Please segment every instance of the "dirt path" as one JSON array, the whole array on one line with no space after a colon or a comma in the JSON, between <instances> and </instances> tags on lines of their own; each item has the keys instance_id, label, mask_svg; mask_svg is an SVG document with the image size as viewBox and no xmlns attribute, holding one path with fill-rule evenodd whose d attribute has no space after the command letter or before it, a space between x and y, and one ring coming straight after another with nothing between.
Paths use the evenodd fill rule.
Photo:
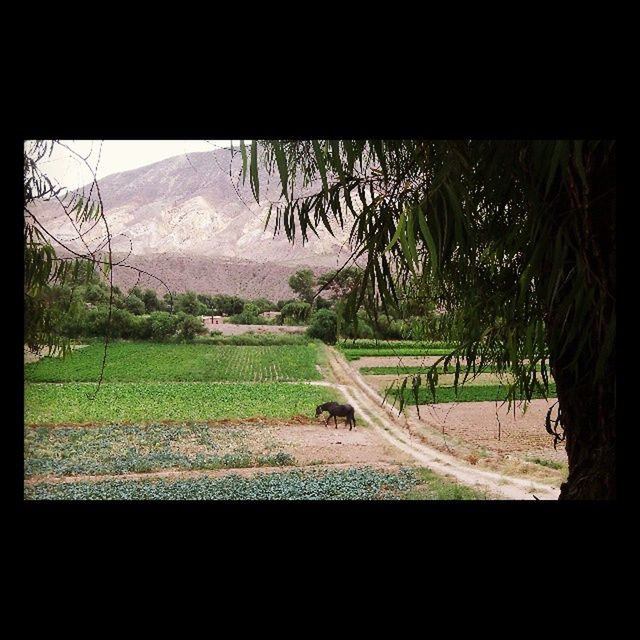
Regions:
<instances>
[{"instance_id":1,"label":"dirt path","mask_svg":"<svg viewBox=\"0 0 640 640\"><path fill-rule=\"evenodd\" d=\"M460 459L431 447L420 441L409 433L409 428L415 419L410 416L400 416L388 405L383 403L383 398L367 384L359 372L350 367L339 352L333 348L327 346L327 356L328 376L333 378L349 403L354 406L358 419L365 421L383 438L405 453L437 473L453 478L466 485L487 490L503 499L529 500L534 498L554 500L559 497L559 488L541 484L531 480L513 477L478 469L463 463Z\"/></svg>"}]
</instances>

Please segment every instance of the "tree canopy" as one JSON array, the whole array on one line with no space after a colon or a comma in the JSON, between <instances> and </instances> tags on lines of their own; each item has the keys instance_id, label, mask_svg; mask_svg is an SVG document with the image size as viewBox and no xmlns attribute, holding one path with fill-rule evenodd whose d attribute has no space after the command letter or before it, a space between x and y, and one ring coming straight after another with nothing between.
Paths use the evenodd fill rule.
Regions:
<instances>
[{"instance_id":1,"label":"tree canopy","mask_svg":"<svg viewBox=\"0 0 640 640\"><path fill-rule=\"evenodd\" d=\"M529 399L536 390L549 388L549 366L557 384L559 403L556 414L548 413L546 427L557 443L566 437L570 474L560 497L611 497L615 495L615 202L616 188L614 141L550 140L526 141L330 140L295 141L255 140L248 151L241 142L244 177L248 177L256 200L260 199L259 166L279 177L282 188L281 201L270 205L269 216L291 241L301 234L304 243L321 225L331 232L349 225L353 256L365 263L350 311L354 315L366 296L375 296L384 310L406 302L435 301L446 319L444 328L459 346L442 361L455 363L455 385L461 376L492 362L499 372L511 371L508 400ZM438 379L435 365L424 376L433 392ZM413 380L414 390L423 382L419 376Z\"/></svg>"}]
</instances>

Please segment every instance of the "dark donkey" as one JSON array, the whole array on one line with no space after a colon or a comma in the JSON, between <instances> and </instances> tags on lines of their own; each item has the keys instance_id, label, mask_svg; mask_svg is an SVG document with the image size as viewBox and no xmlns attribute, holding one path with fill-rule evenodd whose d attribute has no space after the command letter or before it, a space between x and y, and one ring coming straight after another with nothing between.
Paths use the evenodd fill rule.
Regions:
<instances>
[{"instance_id":1,"label":"dark donkey","mask_svg":"<svg viewBox=\"0 0 640 640\"><path fill-rule=\"evenodd\" d=\"M355 426L354 408L348 404L339 404L335 402L329 402L316 407L316 417L322 414L323 411L327 411L329 415L325 422L325 426L328 426L328 421L330 417L334 417L335 428L337 429L337 420L336 416L341 417L346 417L346 424L349 424L349 431Z\"/></svg>"}]
</instances>

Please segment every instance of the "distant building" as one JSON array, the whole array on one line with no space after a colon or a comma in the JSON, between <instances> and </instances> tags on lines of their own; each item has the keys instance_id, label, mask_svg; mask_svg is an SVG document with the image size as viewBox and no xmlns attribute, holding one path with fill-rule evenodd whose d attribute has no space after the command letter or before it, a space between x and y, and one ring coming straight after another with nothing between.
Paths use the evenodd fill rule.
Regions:
<instances>
[{"instance_id":1,"label":"distant building","mask_svg":"<svg viewBox=\"0 0 640 640\"><path fill-rule=\"evenodd\" d=\"M204 325L207 326L217 325L224 324L224 318L221 316L212 316L206 315L208 316L201 316L201 319Z\"/></svg>"}]
</instances>

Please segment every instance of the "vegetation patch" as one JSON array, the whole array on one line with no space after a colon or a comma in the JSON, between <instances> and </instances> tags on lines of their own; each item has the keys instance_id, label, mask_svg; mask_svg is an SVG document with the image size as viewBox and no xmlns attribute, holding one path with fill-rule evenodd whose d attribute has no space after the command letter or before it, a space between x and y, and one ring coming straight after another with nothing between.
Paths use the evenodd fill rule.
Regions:
<instances>
[{"instance_id":1,"label":"vegetation patch","mask_svg":"<svg viewBox=\"0 0 640 640\"><path fill-rule=\"evenodd\" d=\"M428 366L403 366L399 364L395 366L372 366L359 368L360 373L367 375L401 375L424 374L431 368ZM455 364L449 365L446 369L442 366L437 366L436 370L438 374L450 374L455 373ZM493 365L489 365L475 371L478 373L495 373L499 370ZM465 370L463 367L461 370L461 376L464 376ZM540 366L538 365L535 370L540 372ZM506 373L510 370L502 369ZM469 375L473 376L473 370Z\"/></svg>"},{"instance_id":2,"label":"vegetation patch","mask_svg":"<svg viewBox=\"0 0 640 640\"><path fill-rule=\"evenodd\" d=\"M526 461L532 463L553 469L560 470L566 467L564 464L552 461L539 458L526 458Z\"/></svg>"},{"instance_id":3,"label":"vegetation patch","mask_svg":"<svg viewBox=\"0 0 640 640\"><path fill-rule=\"evenodd\" d=\"M508 389L506 385L467 385L458 387L457 392L453 386L435 386L435 400L428 387L422 386L418 389L418 404L432 404L458 402L503 401L507 399ZM547 397L542 389L536 389L532 395L532 399L551 398L557 397L555 383L550 383ZM403 394L405 403L411 404L415 402L415 397L411 388L405 388ZM398 388L386 389L389 396L397 399L401 393ZM516 393L516 400L520 399Z\"/></svg>"},{"instance_id":4,"label":"vegetation patch","mask_svg":"<svg viewBox=\"0 0 640 640\"><path fill-rule=\"evenodd\" d=\"M395 474L366 467L327 471L315 470L266 473L247 478L233 474L220 478L201 478L185 480L121 480L85 481L58 483L42 483L25 486L25 498L32 500L148 500L152 499L169 500L358 500L391 499L399 497L416 483L416 476L412 469L402 469Z\"/></svg>"},{"instance_id":5,"label":"vegetation patch","mask_svg":"<svg viewBox=\"0 0 640 640\"><path fill-rule=\"evenodd\" d=\"M178 382L253 381L261 382L278 381L318 380L322 377L315 367L318 349L315 343L270 346L191 344L162 344L138 342L115 342L109 346L103 381L111 382L174 381ZM86 382L98 380L102 366L104 346L98 342L74 352L63 358L46 357L38 362L25 365L25 380L35 382Z\"/></svg>"},{"instance_id":6,"label":"vegetation patch","mask_svg":"<svg viewBox=\"0 0 640 640\"><path fill-rule=\"evenodd\" d=\"M402 498L409 500L486 500L492 497L489 492L475 489L448 480L439 476L429 469L425 468L415 470L416 478L415 486L403 493Z\"/></svg>"},{"instance_id":7,"label":"vegetation patch","mask_svg":"<svg viewBox=\"0 0 640 640\"><path fill-rule=\"evenodd\" d=\"M25 384L25 424L147 423L163 421L192 422L260 416L278 418L287 418L300 415L314 418L316 405L339 398L335 390L325 386L281 383L195 383L104 383L94 400L92 394L96 388L96 384L78 383L57 384L31 383Z\"/></svg>"},{"instance_id":8,"label":"vegetation patch","mask_svg":"<svg viewBox=\"0 0 640 640\"><path fill-rule=\"evenodd\" d=\"M404 347L399 347L394 349L382 348L369 348L351 349L342 347L340 350L344 355L347 360L356 360L361 357L398 356L439 356L451 354L452 349L434 348Z\"/></svg>"},{"instance_id":9,"label":"vegetation patch","mask_svg":"<svg viewBox=\"0 0 640 640\"><path fill-rule=\"evenodd\" d=\"M295 458L280 449L268 426L243 427L237 426L211 426L204 424L180 425L165 425L153 424L148 426L133 425L129 426L110 425L99 428L63 428L31 427L24 430L25 456L25 477L44 475L66 476L73 475L113 475L125 473L142 473L170 469L191 470L295 465Z\"/></svg>"}]
</instances>

